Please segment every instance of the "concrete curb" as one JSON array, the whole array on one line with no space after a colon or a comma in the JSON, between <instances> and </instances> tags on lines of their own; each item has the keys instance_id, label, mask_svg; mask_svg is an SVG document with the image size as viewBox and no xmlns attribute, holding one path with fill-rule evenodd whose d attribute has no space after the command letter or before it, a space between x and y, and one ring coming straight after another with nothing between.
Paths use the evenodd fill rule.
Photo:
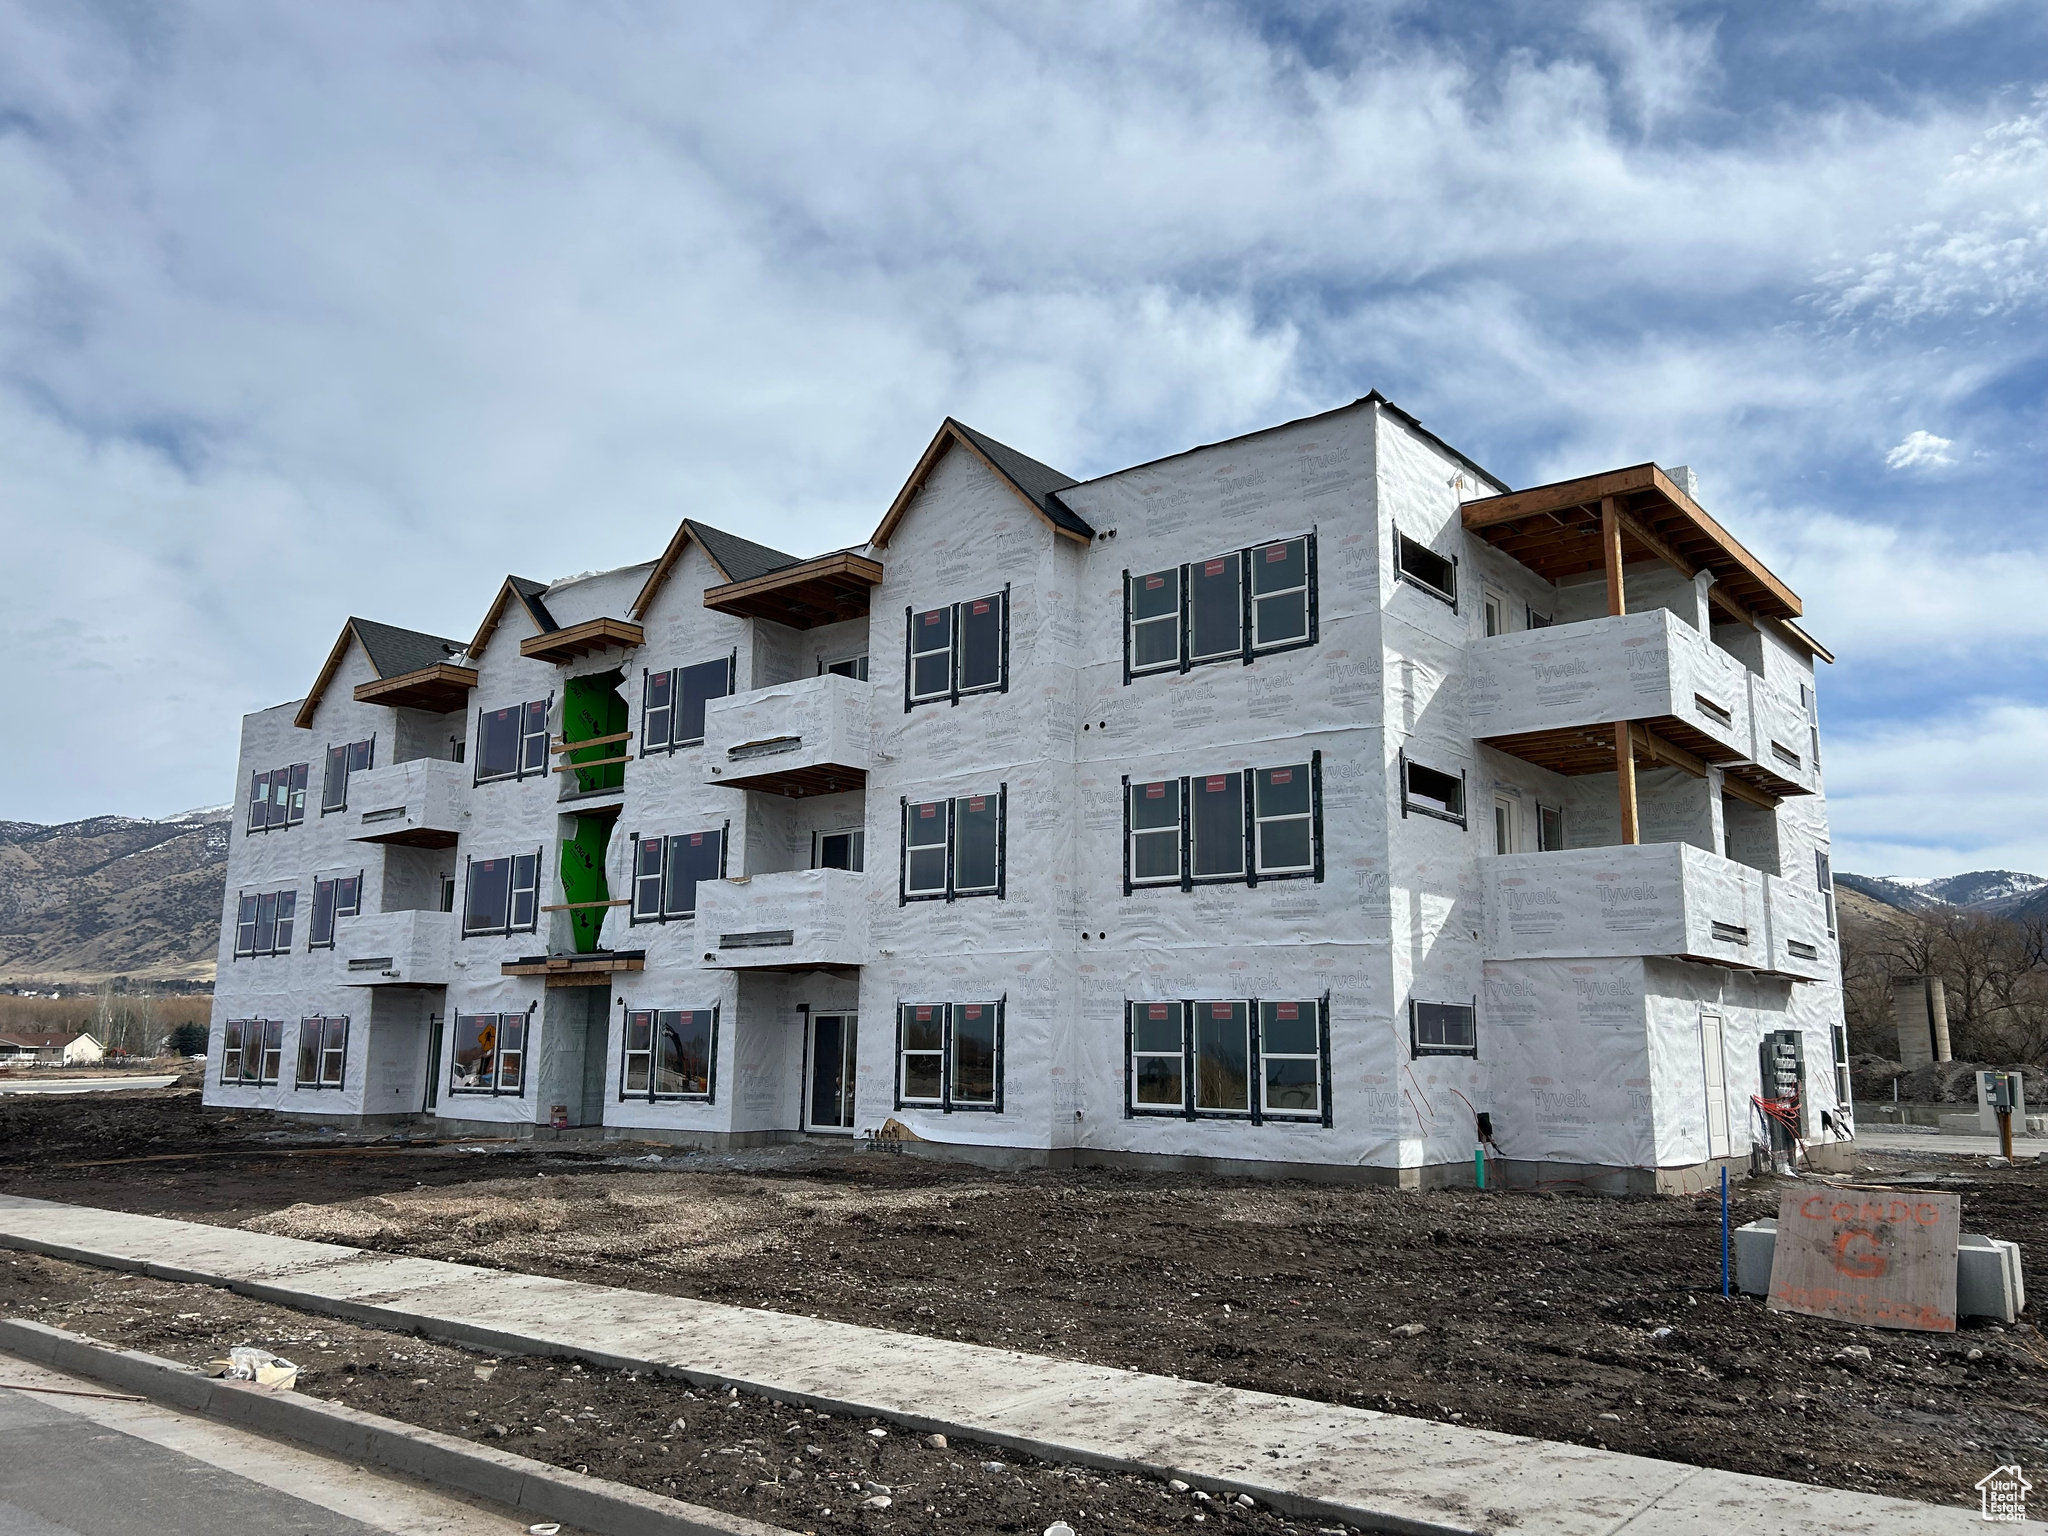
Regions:
<instances>
[{"instance_id":1,"label":"concrete curb","mask_svg":"<svg viewBox=\"0 0 2048 1536\"><path fill-rule=\"evenodd\" d=\"M48 1368L123 1388L167 1406L211 1418L257 1434L289 1440L311 1449L503 1506L538 1521L558 1521L608 1536L791 1536L783 1529L604 1480L567 1472L542 1462L319 1399L207 1376L192 1368L28 1320L0 1318L0 1351Z\"/></svg>"}]
</instances>

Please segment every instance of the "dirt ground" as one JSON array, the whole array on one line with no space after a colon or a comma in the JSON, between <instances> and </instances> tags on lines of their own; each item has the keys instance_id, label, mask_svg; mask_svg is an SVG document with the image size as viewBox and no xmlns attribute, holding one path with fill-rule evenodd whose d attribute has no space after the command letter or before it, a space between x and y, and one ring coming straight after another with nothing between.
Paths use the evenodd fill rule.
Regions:
<instances>
[{"instance_id":1,"label":"dirt ground","mask_svg":"<svg viewBox=\"0 0 2048 1536\"><path fill-rule=\"evenodd\" d=\"M1952 1337L1856 1329L1719 1297L1718 1202L1459 1192L1424 1194L1103 1170L998 1174L896 1154L810 1146L717 1156L565 1142L499 1149L310 1147L278 1139L273 1122L201 1112L194 1096L167 1092L61 1104L0 1104L0 1189L945 1336L1773 1476L1974 1507L1971 1485L2000 1461L2040 1461L2048 1444L2048 1350L2038 1332L1970 1323ZM1963 1196L1964 1228L2014 1239L2037 1255L2048 1223L2048 1170L1869 1154L1852 1177L1953 1189ZM1738 1185L1734 1221L1776 1213L1779 1180ZM209 1155L147 1164L110 1159L187 1151Z\"/></svg>"}]
</instances>

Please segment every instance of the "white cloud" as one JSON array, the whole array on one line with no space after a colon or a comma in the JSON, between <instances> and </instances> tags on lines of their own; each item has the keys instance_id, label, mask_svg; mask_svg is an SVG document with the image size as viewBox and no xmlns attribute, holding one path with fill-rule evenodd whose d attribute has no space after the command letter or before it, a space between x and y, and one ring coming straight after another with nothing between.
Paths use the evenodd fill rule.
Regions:
<instances>
[{"instance_id":1,"label":"white cloud","mask_svg":"<svg viewBox=\"0 0 2048 1536\"><path fill-rule=\"evenodd\" d=\"M1482 56L1351 16L1362 64L1315 69L1219 7L1157 3L1058 11L911 2L894 7L560 8L280 8L217 3L121 13L132 33L74 7L0 9L0 447L14 467L0 522L15 582L0 627L7 653L41 655L73 625L81 639L48 667L0 668L0 719L66 720L51 745L0 757L0 817L160 811L223 799L237 715L302 691L347 612L462 636L507 568L531 575L649 558L685 513L802 553L863 538L947 412L1077 474L1094 473L1383 388L1498 470L1529 479L1657 458L1701 468L1725 517L1815 596L1830 638L1894 645L1836 570L1929 551L1874 524L1779 512L1788 475L1870 457L2001 368L2024 337L1935 352L1786 326L1783 300L1838 267L1844 319L1881 307L1863 283L1905 227L1983 212L2026 181L2032 119L1960 98L1888 110L1836 96L1686 143L1672 129L1720 112L1716 34L1655 7L1592 8L1548 51ZM1935 637L1968 604L1942 578L1901 623ZM131 766L137 732L177 739L145 776ZM1982 572L2004 592L2036 570L2028 555Z\"/></svg>"},{"instance_id":2,"label":"white cloud","mask_svg":"<svg viewBox=\"0 0 2048 1536\"><path fill-rule=\"evenodd\" d=\"M1993 699L1973 701L1943 717L1915 720L1859 733L1835 733L1825 762L1835 868L1860 873L1891 872L1926 878L1991 867L2048 874L2048 825L2039 812L2040 763L2048 759L2048 708Z\"/></svg>"},{"instance_id":3,"label":"white cloud","mask_svg":"<svg viewBox=\"0 0 2048 1536\"><path fill-rule=\"evenodd\" d=\"M1901 442L1885 454L1884 461L1887 468L1893 470L1952 465L1955 461L1947 452L1953 445L1951 440L1917 428Z\"/></svg>"}]
</instances>

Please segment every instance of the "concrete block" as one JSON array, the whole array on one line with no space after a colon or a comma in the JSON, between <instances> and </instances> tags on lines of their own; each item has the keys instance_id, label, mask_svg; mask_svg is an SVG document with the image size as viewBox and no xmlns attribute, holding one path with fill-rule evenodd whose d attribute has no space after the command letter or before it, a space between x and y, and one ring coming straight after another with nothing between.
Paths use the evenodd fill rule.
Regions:
<instances>
[{"instance_id":1,"label":"concrete block","mask_svg":"<svg viewBox=\"0 0 2048 1536\"><path fill-rule=\"evenodd\" d=\"M1962 1234L1958 1243L1957 1317L1984 1317L2011 1325L2025 1305L2021 1255L2017 1243L1974 1234ZM1737 1229L1732 1233L1737 1287L1746 1294L1768 1295L1775 1244L1775 1218L1764 1218Z\"/></svg>"}]
</instances>

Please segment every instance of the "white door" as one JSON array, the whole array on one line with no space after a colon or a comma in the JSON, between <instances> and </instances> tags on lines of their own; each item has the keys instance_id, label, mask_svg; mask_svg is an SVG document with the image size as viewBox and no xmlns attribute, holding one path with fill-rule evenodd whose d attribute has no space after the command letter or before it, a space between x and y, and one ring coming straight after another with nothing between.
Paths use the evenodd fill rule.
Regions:
<instances>
[{"instance_id":1,"label":"white door","mask_svg":"<svg viewBox=\"0 0 2048 1536\"><path fill-rule=\"evenodd\" d=\"M1497 797L1494 803L1494 813L1496 853L1502 855L1514 854L1519 850L1516 802L1506 797Z\"/></svg>"},{"instance_id":2,"label":"white door","mask_svg":"<svg viewBox=\"0 0 2048 1536\"><path fill-rule=\"evenodd\" d=\"M1701 1042L1705 1091L1705 1112L1709 1160L1731 1156L1730 1132L1725 1077L1723 1022L1721 1016L1708 1013L1701 1016Z\"/></svg>"}]
</instances>

